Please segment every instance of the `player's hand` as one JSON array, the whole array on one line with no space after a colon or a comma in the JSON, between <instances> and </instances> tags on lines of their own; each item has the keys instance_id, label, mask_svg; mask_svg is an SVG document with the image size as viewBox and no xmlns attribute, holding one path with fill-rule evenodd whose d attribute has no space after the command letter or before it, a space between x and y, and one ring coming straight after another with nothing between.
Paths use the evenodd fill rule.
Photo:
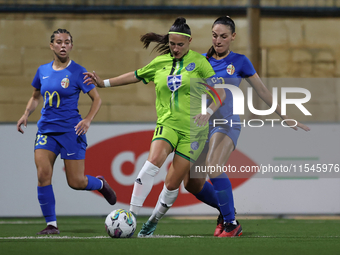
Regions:
<instances>
[{"instance_id":1,"label":"player's hand","mask_svg":"<svg viewBox=\"0 0 340 255\"><path fill-rule=\"evenodd\" d=\"M17 124L17 131L18 131L23 134L24 134L24 132L22 128L21 127L22 123L26 129L27 125L27 118L24 114L18 121Z\"/></svg>"},{"instance_id":2,"label":"player's hand","mask_svg":"<svg viewBox=\"0 0 340 255\"><path fill-rule=\"evenodd\" d=\"M75 128L76 133L78 136L86 134L90 126L91 122L85 118L76 125Z\"/></svg>"},{"instance_id":3,"label":"player's hand","mask_svg":"<svg viewBox=\"0 0 340 255\"><path fill-rule=\"evenodd\" d=\"M104 83L102 79L95 73L95 71L92 72L94 73L88 72L82 73L85 75L83 83L87 85L93 84L98 87L102 88L104 87Z\"/></svg>"},{"instance_id":4,"label":"player's hand","mask_svg":"<svg viewBox=\"0 0 340 255\"><path fill-rule=\"evenodd\" d=\"M297 124L297 128L298 127L304 130L305 131L310 131L310 128L307 126L303 124L298 122Z\"/></svg>"},{"instance_id":5,"label":"player's hand","mask_svg":"<svg viewBox=\"0 0 340 255\"><path fill-rule=\"evenodd\" d=\"M201 114L199 114L194 117L193 116L194 122L195 123L196 123L198 127L199 125L199 127L204 126L208 123L209 119L212 116L208 113L205 114L207 115L204 115L200 113Z\"/></svg>"},{"instance_id":6,"label":"player's hand","mask_svg":"<svg viewBox=\"0 0 340 255\"><path fill-rule=\"evenodd\" d=\"M285 119L285 123L292 128L297 131L299 127L300 128L303 129L305 131L310 131L310 128L307 126L301 123L296 121L286 120Z\"/></svg>"}]
</instances>

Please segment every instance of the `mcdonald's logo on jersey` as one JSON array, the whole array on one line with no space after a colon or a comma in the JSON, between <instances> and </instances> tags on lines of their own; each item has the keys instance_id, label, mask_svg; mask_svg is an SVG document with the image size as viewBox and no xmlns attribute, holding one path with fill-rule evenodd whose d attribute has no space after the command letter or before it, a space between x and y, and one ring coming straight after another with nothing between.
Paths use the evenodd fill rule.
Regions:
<instances>
[{"instance_id":1,"label":"mcdonald's logo on jersey","mask_svg":"<svg viewBox=\"0 0 340 255\"><path fill-rule=\"evenodd\" d=\"M69 79L67 78L63 78L61 82L61 86L64 88L67 88L69 85Z\"/></svg>"},{"instance_id":2,"label":"mcdonald's logo on jersey","mask_svg":"<svg viewBox=\"0 0 340 255\"><path fill-rule=\"evenodd\" d=\"M45 108L47 96L48 94L49 106L52 106L53 104L53 99L54 95L56 95L57 101L57 106L55 107L59 108L60 102L60 97L57 91L52 92L52 94L48 91L46 91L44 95L44 108Z\"/></svg>"}]
</instances>

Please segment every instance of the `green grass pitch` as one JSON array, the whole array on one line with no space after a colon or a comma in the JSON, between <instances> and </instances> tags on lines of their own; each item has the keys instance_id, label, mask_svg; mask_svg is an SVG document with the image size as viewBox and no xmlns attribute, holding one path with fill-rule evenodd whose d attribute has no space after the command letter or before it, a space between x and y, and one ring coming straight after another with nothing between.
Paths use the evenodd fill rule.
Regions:
<instances>
[{"instance_id":1,"label":"green grass pitch","mask_svg":"<svg viewBox=\"0 0 340 255\"><path fill-rule=\"evenodd\" d=\"M0 255L38 255L42 254L46 255L98 255L136 254L140 255L193 254L203 254L207 255L218 254L236 255L243 254L340 254L340 220L334 219L289 219L283 218L261 219L249 219L240 216L239 220L243 228L243 236L233 238L223 238L213 237L216 221L208 217L204 219L179 219L168 217L163 218L158 225L154 238L135 238L141 227L142 223L146 221L147 217L138 217L136 234L131 238L113 239L107 236L104 225L105 217L77 217L58 217L58 224L61 234L56 236L39 236L35 234L46 226L42 218L0 218Z\"/></svg>"}]
</instances>

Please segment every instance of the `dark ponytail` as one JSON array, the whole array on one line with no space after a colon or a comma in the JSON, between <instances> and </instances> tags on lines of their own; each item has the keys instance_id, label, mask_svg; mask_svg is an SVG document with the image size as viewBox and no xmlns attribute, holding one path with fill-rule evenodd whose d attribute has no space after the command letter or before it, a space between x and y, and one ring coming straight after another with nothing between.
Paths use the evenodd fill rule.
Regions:
<instances>
[{"instance_id":1,"label":"dark ponytail","mask_svg":"<svg viewBox=\"0 0 340 255\"><path fill-rule=\"evenodd\" d=\"M161 54L166 54L170 53L169 42L169 34L161 35L151 32L142 36L140 40L143 44L143 48L147 49L149 46L151 42L155 42L158 44L152 49L155 50ZM190 28L186 23L186 19L182 17L178 17L175 21L171 27L169 31L169 32L173 32L182 33L190 36L191 32Z\"/></svg>"},{"instance_id":2,"label":"dark ponytail","mask_svg":"<svg viewBox=\"0 0 340 255\"><path fill-rule=\"evenodd\" d=\"M151 42L156 42L157 44L153 49L160 53L162 56L162 54L166 54L170 52L169 43L169 36L168 34L164 35L160 35L155 33L150 32L142 36L141 39L140 39L143 44L143 48L147 49L149 46Z\"/></svg>"},{"instance_id":3,"label":"dark ponytail","mask_svg":"<svg viewBox=\"0 0 340 255\"><path fill-rule=\"evenodd\" d=\"M224 25L229 26L230 30L231 30L232 34L235 33L235 24L233 20L228 16L223 16L218 18L213 22L212 29L215 25L220 24ZM214 48L212 45L207 52L207 53L206 57L209 58L213 56L216 53Z\"/></svg>"},{"instance_id":4,"label":"dark ponytail","mask_svg":"<svg viewBox=\"0 0 340 255\"><path fill-rule=\"evenodd\" d=\"M207 52L206 57L208 59L214 55L215 54L215 50L213 46L211 46Z\"/></svg>"}]
</instances>

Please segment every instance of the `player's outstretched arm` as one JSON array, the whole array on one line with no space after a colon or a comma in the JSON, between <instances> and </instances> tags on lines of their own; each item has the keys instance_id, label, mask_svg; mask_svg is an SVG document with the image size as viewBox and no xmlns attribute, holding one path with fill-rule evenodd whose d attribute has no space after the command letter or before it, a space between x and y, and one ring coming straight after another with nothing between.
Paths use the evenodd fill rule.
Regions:
<instances>
[{"instance_id":1,"label":"player's outstretched arm","mask_svg":"<svg viewBox=\"0 0 340 255\"><path fill-rule=\"evenodd\" d=\"M100 88L120 86L138 82L141 81L136 77L134 72L125 73L125 74L112 78L104 80L102 80L94 71L93 73L89 72L85 72L84 75L85 75L83 83L89 85L89 84L93 84Z\"/></svg>"},{"instance_id":2,"label":"player's outstretched arm","mask_svg":"<svg viewBox=\"0 0 340 255\"><path fill-rule=\"evenodd\" d=\"M27 127L27 122L28 118L31 114L35 110L39 103L41 96L40 90L39 90L35 88L34 89L32 96L29 100L27 104L26 109L24 113L17 123L17 131L18 131L23 134L24 132L21 126L23 123L24 127Z\"/></svg>"},{"instance_id":3,"label":"player's outstretched arm","mask_svg":"<svg viewBox=\"0 0 340 255\"><path fill-rule=\"evenodd\" d=\"M288 120L288 116L285 120L285 123L289 126L291 126L294 130L298 130L298 128L300 128L304 130L305 131L310 131L310 128L307 126L297 121L295 122L291 120Z\"/></svg>"},{"instance_id":4,"label":"player's outstretched arm","mask_svg":"<svg viewBox=\"0 0 340 255\"><path fill-rule=\"evenodd\" d=\"M206 115L201 114L201 113L192 118L194 118L195 119L195 123L197 123L197 126L205 126L208 122L213 113L217 111L217 110L221 105L219 100L217 97L217 95L214 95L215 99L208 107ZM226 94L224 89L222 88L218 88L220 89L216 89L216 91L220 98L222 103L223 103L226 98ZM217 103L216 105L214 102L214 101Z\"/></svg>"},{"instance_id":5,"label":"player's outstretched arm","mask_svg":"<svg viewBox=\"0 0 340 255\"><path fill-rule=\"evenodd\" d=\"M249 84L254 88L260 98L270 107L272 106L272 95L271 93L263 83L261 79L257 73L254 74L254 75L246 79ZM309 131L310 129L309 127L305 125L298 122L291 121L287 115L282 115L281 113L281 109L280 105L277 105L277 107L275 111L283 120L285 120L286 124L295 130L299 130L297 129L300 128L306 131Z\"/></svg>"}]
</instances>

